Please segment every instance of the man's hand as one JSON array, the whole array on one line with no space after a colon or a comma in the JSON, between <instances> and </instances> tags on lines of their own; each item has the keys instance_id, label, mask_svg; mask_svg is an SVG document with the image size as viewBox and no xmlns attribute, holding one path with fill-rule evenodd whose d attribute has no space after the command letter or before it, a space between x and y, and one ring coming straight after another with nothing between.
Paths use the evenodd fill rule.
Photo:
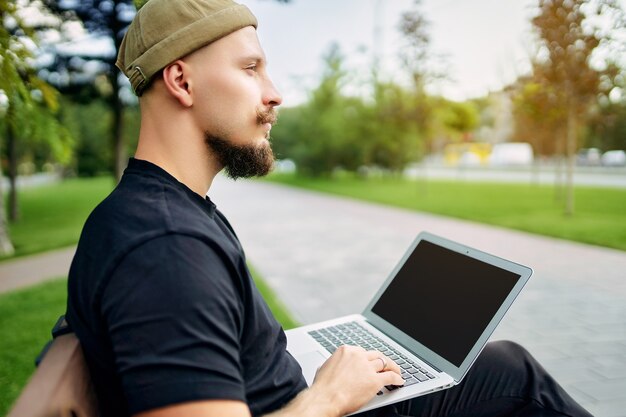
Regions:
<instances>
[{"instance_id":1,"label":"man's hand","mask_svg":"<svg viewBox=\"0 0 626 417\"><path fill-rule=\"evenodd\" d=\"M331 402L338 407L339 415L348 414L357 410L367 403L384 385L403 385L404 381L400 375L401 371L398 365L381 353L376 351L366 351L362 348L353 346L340 346L317 372L311 391L319 392L321 396L332 398Z\"/></svg>"},{"instance_id":2,"label":"man's hand","mask_svg":"<svg viewBox=\"0 0 626 417\"><path fill-rule=\"evenodd\" d=\"M274 417L287 416L342 416L356 411L368 402L383 387L387 385L403 385L404 381L400 375L401 371L397 364L377 351L366 351L362 348L351 346L341 346L335 352L322 366L317 372L314 382L310 388L303 392L284 408L270 415Z\"/></svg>"}]
</instances>

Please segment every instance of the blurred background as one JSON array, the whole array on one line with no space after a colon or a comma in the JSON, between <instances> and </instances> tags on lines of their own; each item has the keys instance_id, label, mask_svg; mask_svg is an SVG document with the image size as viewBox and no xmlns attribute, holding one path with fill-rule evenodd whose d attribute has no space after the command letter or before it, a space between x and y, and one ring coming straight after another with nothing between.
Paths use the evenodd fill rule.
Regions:
<instances>
[{"instance_id":1,"label":"blurred background","mask_svg":"<svg viewBox=\"0 0 626 417\"><path fill-rule=\"evenodd\" d=\"M626 0L334 0L242 0L259 19L258 33L269 62L269 72L284 98L271 138L277 159L274 173L265 182L333 193L421 212L428 212L617 250L623 261L626 247ZM47 338L56 315L64 312L66 268L87 215L113 188L134 151L139 125L138 104L125 77L114 67L116 50L129 23L144 0L0 0L0 293L0 414L8 408L32 371L32 357ZM268 287L264 292L286 328L297 324ZM39 280L57 279L30 288L31 281L17 277L25 270L38 272ZM33 264L58 250L65 251L63 260ZM618 324L619 334L626 334L624 316Z\"/></svg>"}]
</instances>

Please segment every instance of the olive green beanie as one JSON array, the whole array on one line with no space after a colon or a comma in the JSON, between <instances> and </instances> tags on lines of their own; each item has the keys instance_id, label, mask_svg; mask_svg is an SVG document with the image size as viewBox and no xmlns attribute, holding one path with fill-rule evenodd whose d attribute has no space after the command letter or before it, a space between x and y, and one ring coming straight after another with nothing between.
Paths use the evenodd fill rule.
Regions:
<instances>
[{"instance_id":1,"label":"olive green beanie","mask_svg":"<svg viewBox=\"0 0 626 417\"><path fill-rule=\"evenodd\" d=\"M149 0L137 13L129 27L120 46L116 66L128 77L134 91L139 97L148 85L153 76L167 65L216 40L242 28L249 26L257 27L257 20L247 7L230 0Z\"/></svg>"}]
</instances>

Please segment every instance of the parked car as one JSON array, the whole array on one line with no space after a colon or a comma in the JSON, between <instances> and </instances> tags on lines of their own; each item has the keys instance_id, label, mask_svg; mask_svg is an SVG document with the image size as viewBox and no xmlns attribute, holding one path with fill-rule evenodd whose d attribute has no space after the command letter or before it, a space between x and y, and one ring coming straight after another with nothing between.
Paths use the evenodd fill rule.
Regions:
<instances>
[{"instance_id":1,"label":"parked car","mask_svg":"<svg viewBox=\"0 0 626 417\"><path fill-rule=\"evenodd\" d=\"M597 148L584 148L579 150L576 156L576 161L577 165L584 166L599 166L601 163L601 151Z\"/></svg>"},{"instance_id":2,"label":"parked car","mask_svg":"<svg viewBox=\"0 0 626 417\"><path fill-rule=\"evenodd\" d=\"M622 150L610 150L601 155L601 162L603 166L626 166L626 151Z\"/></svg>"}]
</instances>

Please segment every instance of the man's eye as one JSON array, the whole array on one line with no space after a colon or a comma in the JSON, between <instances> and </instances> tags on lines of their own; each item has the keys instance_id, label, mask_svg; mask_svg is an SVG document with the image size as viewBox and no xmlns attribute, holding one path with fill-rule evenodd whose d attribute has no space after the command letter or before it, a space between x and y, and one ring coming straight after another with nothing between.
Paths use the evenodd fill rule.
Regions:
<instances>
[{"instance_id":1,"label":"man's eye","mask_svg":"<svg viewBox=\"0 0 626 417\"><path fill-rule=\"evenodd\" d=\"M257 70L257 65L251 65L247 67L244 69L256 72Z\"/></svg>"}]
</instances>

